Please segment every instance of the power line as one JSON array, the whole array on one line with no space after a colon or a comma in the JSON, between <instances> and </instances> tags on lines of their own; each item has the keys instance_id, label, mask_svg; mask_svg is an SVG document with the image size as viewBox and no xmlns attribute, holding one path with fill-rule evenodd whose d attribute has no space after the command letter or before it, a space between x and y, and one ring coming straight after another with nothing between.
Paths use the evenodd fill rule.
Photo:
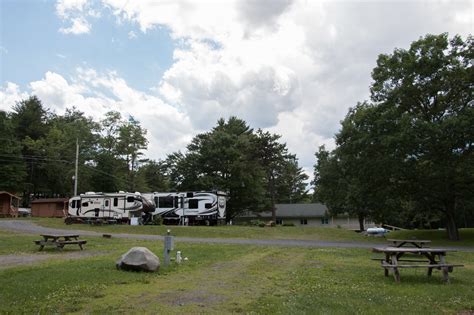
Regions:
<instances>
[{"instance_id":1,"label":"power line","mask_svg":"<svg viewBox=\"0 0 474 315\"><path fill-rule=\"evenodd\" d=\"M0 154L0 157L8 158L12 159L21 160L25 160L29 161L33 160L42 161L58 162L67 163L74 163L71 161L59 159L55 159L43 157L36 156L16 155Z\"/></svg>"},{"instance_id":2,"label":"power line","mask_svg":"<svg viewBox=\"0 0 474 315\"><path fill-rule=\"evenodd\" d=\"M83 166L87 166L88 167L92 170L98 173L114 178L122 182L123 183L128 184L128 181L124 179L118 177L106 172L99 170L92 166L91 165L83 164Z\"/></svg>"}]
</instances>

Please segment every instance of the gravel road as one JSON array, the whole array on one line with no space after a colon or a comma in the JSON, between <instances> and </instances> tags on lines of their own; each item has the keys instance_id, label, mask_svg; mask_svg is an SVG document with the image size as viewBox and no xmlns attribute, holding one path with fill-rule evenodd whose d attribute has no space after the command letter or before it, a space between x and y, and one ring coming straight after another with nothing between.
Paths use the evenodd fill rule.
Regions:
<instances>
[{"instance_id":1,"label":"gravel road","mask_svg":"<svg viewBox=\"0 0 474 315\"><path fill-rule=\"evenodd\" d=\"M330 241L308 240L290 240L274 239L270 240L254 239L215 238L203 238L181 237L176 237L175 240L179 242L202 243L236 244L251 245L276 246L317 248L321 247L340 248L370 248L380 246L380 243L358 242L342 242ZM40 226L31 221L21 220L0 220L0 229L8 230L17 232L33 234L53 234L70 233L79 234L82 236L96 236L100 237L103 233L81 230L80 229L70 230L50 228ZM155 235L134 234L116 233L109 233L115 238L144 239L142 240L163 240L163 236ZM474 252L474 247L464 247L444 246L442 247L463 251Z\"/></svg>"},{"instance_id":2,"label":"gravel road","mask_svg":"<svg viewBox=\"0 0 474 315\"><path fill-rule=\"evenodd\" d=\"M107 254L107 252L95 252L79 251L67 253L62 252L58 252L53 254L49 252L48 253L28 254L18 254L0 255L0 270L5 268L14 267L21 265L31 265L43 261L54 259L72 260L77 259L88 257L98 256Z\"/></svg>"}]
</instances>

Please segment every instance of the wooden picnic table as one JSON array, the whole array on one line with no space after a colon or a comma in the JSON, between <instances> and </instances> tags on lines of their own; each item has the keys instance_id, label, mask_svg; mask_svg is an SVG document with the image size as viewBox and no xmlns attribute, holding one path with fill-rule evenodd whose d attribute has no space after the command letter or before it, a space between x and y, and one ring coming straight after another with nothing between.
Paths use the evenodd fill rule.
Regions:
<instances>
[{"instance_id":1,"label":"wooden picnic table","mask_svg":"<svg viewBox=\"0 0 474 315\"><path fill-rule=\"evenodd\" d=\"M432 242L429 240L416 240L410 239L406 240L400 239L387 239L387 241L396 247L404 247L404 245L411 245L418 248L423 248L425 244L428 244Z\"/></svg>"},{"instance_id":2,"label":"wooden picnic table","mask_svg":"<svg viewBox=\"0 0 474 315\"><path fill-rule=\"evenodd\" d=\"M446 253L456 251L451 249L435 248L401 247L378 247L373 248L373 252L385 254L385 259L381 259L381 266L384 270L385 276L389 276L389 271L392 271L396 282L400 282L399 268L428 268L427 276L431 276L433 269L441 270L443 273L443 280L449 284L449 277L448 273L453 271L454 267L463 267L463 265L455 264L448 264L446 261ZM400 262L409 262L413 264L405 264ZM403 258L406 254L408 259ZM413 260L413 255L417 256Z\"/></svg>"},{"instance_id":3,"label":"wooden picnic table","mask_svg":"<svg viewBox=\"0 0 474 315\"><path fill-rule=\"evenodd\" d=\"M44 247L48 245L50 246L54 246L59 249L63 249L64 245L71 245L75 244L79 246L82 251L83 249L83 245L88 242L85 240L79 240L79 234L40 234L44 238L41 240L37 240L33 242L41 247L39 248L40 252Z\"/></svg>"}]
</instances>

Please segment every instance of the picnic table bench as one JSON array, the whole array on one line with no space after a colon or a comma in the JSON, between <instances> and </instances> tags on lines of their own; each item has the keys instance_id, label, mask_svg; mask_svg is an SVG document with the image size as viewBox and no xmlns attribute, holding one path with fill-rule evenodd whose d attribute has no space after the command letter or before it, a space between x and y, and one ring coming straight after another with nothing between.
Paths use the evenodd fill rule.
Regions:
<instances>
[{"instance_id":1,"label":"picnic table bench","mask_svg":"<svg viewBox=\"0 0 474 315\"><path fill-rule=\"evenodd\" d=\"M388 239L386 240L390 243L395 247L403 247L406 245L412 245L413 247L422 248L423 248L425 244L428 244L432 242L429 240L416 240L410 239L406 240L402 239Z\"/></svg>"},{"instance_id":2,"label":"picnic table bench","mask_svg":"<svg viewBox=\"0 0 474 315\"><path fill-rule=\"evenodd\" d=\"M79 235L75 234L62 234L58 235L54 234L40 234L44 238L41 240L35 240L34 243L40 246L39 250L41 251L45 246L54 246L59 249L63 249L65 245L71 245L75 244L79 246L82 251L83 249L83 245L88 242L85 240L79 240Z\"/></svg>"},{"instance_id":3,"label":"picnic table bench","mask_svg":"<svg viewBox=\"0 0 474 315\"><path fill-rule=\"evenodd\" d=\"M431 248L397 247L378 247L373 248L373 252L386 254L384 259L380 259L382 269L383 267L386 278L389 275L389 271L392 271L394 278L397 283L400 282L400 277L399 268L427 268L427 275L431 277L433 269L441 270L443 273L443 280L447 283L449 283L449 277L448 273L453 271L454 267L464 267L460 264L448 264L446 261L446 253L456 251L451 249ZM419 257L419 259L400 259L406 255L415 255ZM414 263L419 263L417 264L401 264L402 261Z\"/></svg>"}]
</instances>

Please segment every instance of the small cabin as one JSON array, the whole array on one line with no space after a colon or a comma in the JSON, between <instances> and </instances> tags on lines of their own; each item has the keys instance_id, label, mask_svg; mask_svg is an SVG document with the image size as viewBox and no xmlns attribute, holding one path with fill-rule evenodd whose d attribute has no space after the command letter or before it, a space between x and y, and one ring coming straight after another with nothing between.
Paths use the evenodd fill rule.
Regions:
<instances>
[{"instance_id":1,"label":"small cabin","mask_svg":"<svg viewBox=\"0 0 474 315\"><path fill-rule=\"evenodd\" d=\"M68 205L68 198L45 198L43 199L36 199L31 202L31 217L65 217L67 213Z\"/></svg>"},{"instance_id":2,"label":"small cabin","mask_svg":"<svg viewBox=\"0 0 474 315\"><path fill-rule=\"evenodd\" d=\"M338 215L337 217L329 214L329 210L326 205L319 203L312 203L308 204L276 204L276 225L283 225L288 224L298 226L343 227L349 229L358 229L359 225L358 218L345 214ZM271 211L259 212L261 213L245 212L235 219L236 223L248 222L252 220L260 220L266 222L273 219ZM373 222L364 220L364 226L371 227L375 226Z\"/></svg>"},{"instance_id":3,"label":"small cabin","mask_svg":"<svg viewBox=\"0 0 474 315\"><path fill-rule=\"evenodd\" d=\"M4 191L0 191L0 217L17 217L18 215L18 210L20 198L17 196L8 192Z\"/></svg>"}]
</instances>

